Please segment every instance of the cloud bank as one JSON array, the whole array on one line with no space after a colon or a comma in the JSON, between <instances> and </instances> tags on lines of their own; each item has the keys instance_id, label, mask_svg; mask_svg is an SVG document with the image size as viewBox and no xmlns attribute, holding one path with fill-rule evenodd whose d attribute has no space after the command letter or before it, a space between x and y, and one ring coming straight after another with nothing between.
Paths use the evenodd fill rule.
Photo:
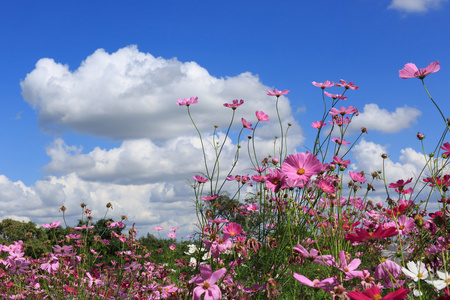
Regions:
<instances>
[{"instance_id":1,"label":"cloud bank","mask_svg":"<svg viewBox=\"0 0 450 300\"><path fill-rule=\"evenodd\" d=\"M430 10L431 9L439 9L443 3L447 2L447 0L393 0L389 6L388 5L388 9L393 9L401 11L408 13L417 13L426 12Z\"/></svg>"}]
</instances>

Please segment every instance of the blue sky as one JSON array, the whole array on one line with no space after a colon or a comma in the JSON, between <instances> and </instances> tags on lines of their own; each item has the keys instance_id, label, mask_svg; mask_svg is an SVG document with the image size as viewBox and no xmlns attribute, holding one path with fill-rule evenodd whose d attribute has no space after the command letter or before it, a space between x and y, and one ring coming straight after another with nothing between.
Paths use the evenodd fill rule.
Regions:
<instances>
[{"instance_id":1,"label":"blue sky","mask_svg":"<svg viewBox=\"0 0 450 300\"><path fill-rule=\"evenodd\" d=\"M193 108L194 116L205 134L216 121L222 130L230 119L222 103L241 98L247 102L237 111L251 122L255 109L268 111L274 122L273 99L264 94L267 89L288 89L292 92L282 99L282 117L294 121L291 150L306 151L300 146L311 145L315 132L309 124L320 118L323 109L320 91L311 82L349 80L360 86L360 90L347 92L349 99L337 106L356 106L362 114L356 125L366 126L370 131L354 155L354 170L374 171L378 165L370 159L369 153L389 152L393 180L406 177L420 166L420 145L414 137L419 130L427 135L427 152L434 147L441 133L440 117L416 79L400 80L397 71L410 61L422 68L438 59L443 69L426 78L428 88L447 116L450 107L445 100L450 48L448 37L450 4L444 0L393 0L313 1L201 1L12 1L4 2L0 11L0 34L2 38L0 80L2 145L0 152L0 216L34 221L38 224L60 219L58 208L62 205L69 207L71 221L79 217L78 205L85 201L99 217L103 215L103 206L110 201L115 205L114 218L126 213L145 232L158 225L184 227L186 235L193 227L189 207L190 195L186 180L202 169L195 134L184 109L174 105L177 98L199 96L199 104ZM261 152L274 136L276 121L261 133ZM232 154L234 140L226 153ZM335 87L329 92L340 93Z\"/></svg>"}]
</instances>

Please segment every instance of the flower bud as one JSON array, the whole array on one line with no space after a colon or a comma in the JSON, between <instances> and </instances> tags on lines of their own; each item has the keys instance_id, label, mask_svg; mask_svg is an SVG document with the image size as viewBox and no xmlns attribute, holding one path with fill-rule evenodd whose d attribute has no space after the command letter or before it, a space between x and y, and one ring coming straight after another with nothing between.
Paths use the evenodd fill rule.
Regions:
<instances>
[{"instance_id":1,"label":"flower bud","mask_svg":"<svg viewBox=\"0 0 450 300\"><path fill-rule=\"evenodd\" d=\"M368 133L367 130L367 128L363 127L361 129L362 134L363 133Z\"/></svg>"},{"instance_id":2,"label":"flower bud","mask_svg":"<svg viewBox=\"0 0 450 300\"><path fill-rule=\"evenodd\" d=\"M434 157L435 154L434 153L430 153L429 156L430 158Z\"/></svg>"},{"instance_id":3,"label":"flower bud","mask_svg":"<svg viewBox=\"0 0 450 300\"><path fill-rule=\"evenodd\" d=\"M388 158L388 155L386 154L381 154L381 157L384 159Z\"/></svg>"},{"instance_id":4,"label":"flower bud","mask_svg":"<svg viewBox=\"0 0 450 300\"><path fill-rule=\"evenodd\" d=\"M421 135L419 131L417 134L418 135L416 135L419 140L423 140L425 137L422 133Z\"/></svg>"},{"instance_id":5,"label":"flower bud","mask_svg":"<svg viewBox=\"0 0 450 300\"><path fill-rule=\"evenodd\" d=\"M275 157L273 158L272 159L272 163L275 165L277 165L279 161L279 159Z\"/></svg>"},{"instance_id":6,"label":"flower bud","mask_svg":"<svg viewBox=\"0 0 450 300\"><path fill-rule=\"evenodd\" d=\"M423 227L424 223L423 217L421 215L417 214L414 218L415 224L419 227Z\"/></svg>"}]
</instances>

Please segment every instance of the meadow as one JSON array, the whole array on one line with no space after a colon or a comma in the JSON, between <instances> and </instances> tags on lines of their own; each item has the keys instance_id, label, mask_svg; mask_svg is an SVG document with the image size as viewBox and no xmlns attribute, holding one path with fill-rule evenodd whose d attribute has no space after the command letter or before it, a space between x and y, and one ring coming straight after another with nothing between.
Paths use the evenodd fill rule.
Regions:
<instances>
[{"instance_id":1,"label":"meadow","mask_svg":"<svg viewBox=\"0 0 450 300\"><path fill-rule=\"evenodd\" d=\"M318 131L315 139L306 152L288 154L289 125L278 116L269 116L261 111L255 111L254 121L242 117L234 161L226 170L219 160L227 139L204 142L193 117L196 105L202 105L197 96L178 100L179 109L185 109L202 143L203 173L194 175L191 180L197 219L198 231L183 239L177 239L178 228L155 227L155 233L138 238L135 223L129 228L124 224L133 222L123 215L119 221L107 217L112 203L105 203L105 215L95 222L88 206L82 202L79 223L72 227L65 223L65 206L60 208L61 219L41 226L7 219L0 221L0 296L4 299L200 299L209 300L232 299L450 299L449 251L450 247L450 197L448 193L450 182L449 162L450 144L445 138L450 128L450 121L426 88L425 77L441 69L437 61L420 70L411 62L399 71L400 78L415 80L422 84L431 104L436 107L442 136L435 147L435 153L424 153L425 164L421 173L392 182L386 182L386 170L350 170L349 151L368 130L364 127L352 144L345 140L348 127L359 112L356 107L346 105L359 87L347 81L314 83L322 99L324 108L322 117L310 125ZM279 134L274 141L273 153L260 154L255 141L260 123L274 121L279 123ZM247 152L253 169L251 174L237 174L235 170L243 151ZM375 182L384 184L386 201L374 203L371 199ZM235 112L245 101L237 99L223 105L230 109L231 117L227 137L235 118ZM275 90L266 92L278 110L279 99L290 92ZM205 146L214 146L215 159L212 164L207 158ZM231 193L223 187L231 183L237 188ZM427 141L423 134L417 132L417 138L422 144ZM327 90L340 88L341 94L331 94ZM430 203L438 203L438 209L430 212ZM387 154L372 158L384 160ZM243 193L250 187L253 193ZM246 135L245 143L240 140Z\"/></svg>"}]
</instances>

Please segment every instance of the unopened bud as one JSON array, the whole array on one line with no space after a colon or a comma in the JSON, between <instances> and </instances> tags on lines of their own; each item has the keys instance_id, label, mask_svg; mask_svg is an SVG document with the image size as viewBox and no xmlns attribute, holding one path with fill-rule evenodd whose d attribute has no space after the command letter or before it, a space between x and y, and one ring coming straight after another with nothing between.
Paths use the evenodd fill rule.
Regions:
<instances>
[{"instance_id":1,"label":"unopened bud","mask_svg":"<svg viewBox=\"0 0 450 300\"><path fill-rule=\"evenodd\" d=\"M86 207L86 204L85 203L81 203L80 207L81 205L81 209L82 208Z\"/></svg>"},{"instance_id":2,"label":"unopened bud","mask_svg":"<svg viewBox=\"0 0 450 300\"><path fill-rule=\"evenodd\" d=\"M414 218L415 224L419 227L423 227L424 223L423 218L421 215L417 214Z\"/></svg>"},{"instance_id":3,"label":"unopened bud","mask_svg":"<svg viewBox=\"0 0 450 300\"><path fill-rule=\"evenodd\" d=\"M381 157L384 159L388 158L388 155L386 154L381 154Z\"/></svg>"},{"instance_id":4,"label":"unopened bud","mask_svg":"<svg viewBox=\"0 0 450 300\"><path fill-rule=\"evenodd\" d=\"M272 159L272 163L275 165L277 165L279 161L279 159L275 157L273 158Z\"/></svg>"},{"instance_id":5,"label":"unopened bud","mask_svg":"<svg viewBox=\"0 0 450 300\"><path fill-rule=\"evenodd\" d=\"M362 134L363 133L368 133L367 130L367 128L363 127L361 129Z\"/></svg>"},{"instance_id":6,"label":"unopened bud","mask_svg":"<svg viewBox=\"0 0 450 300\"><path fill-rule=\"evenodd\" d=\"M106 204L106 208L113 208L111 202L109 202Z\"/></svg>"},{"instance_id":7,"label":"unopened bud","mask_svg":"<svg viewBox=\"0 0 450 300\"><path fill-rule=\"evenodd\" d=\"M418 135L416 135L419 140L423 140L425 137L426 136L422 134L421 135L419 131L417 134Z\"/></svg>"},{"instance_id":8,"label":"unopened bud","mask_svg":"<svg viewBox=\"0 0 450 300\"><path fill-rule=\"evenodd\" d=\"M430 153L429 156L430 158L434 157L435 154L434 153Z\"/></svg>"}]
</instances>

